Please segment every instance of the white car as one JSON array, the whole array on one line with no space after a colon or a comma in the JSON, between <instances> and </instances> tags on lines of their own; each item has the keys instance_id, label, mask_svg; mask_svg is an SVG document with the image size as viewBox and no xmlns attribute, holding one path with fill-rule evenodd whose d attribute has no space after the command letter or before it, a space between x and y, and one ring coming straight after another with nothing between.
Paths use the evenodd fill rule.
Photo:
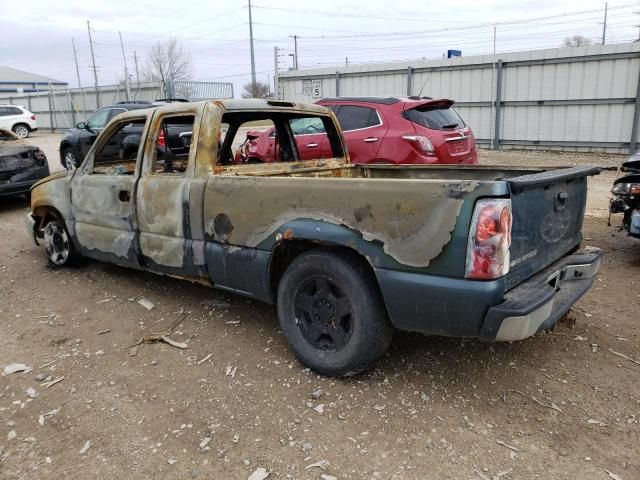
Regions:
<instances>
[{"instance_id":1,"label":"white car","mask_svg":"<svg viewBox=\"0 0 640 480\"><path fill-rule=\"evenodd\" d=\"M34 114L21 106L13 105L0 105L0 128L6 129L12 131L21 138L27 138L31 132L38 130L35 113Z\"/></svg>"}]
</instances>

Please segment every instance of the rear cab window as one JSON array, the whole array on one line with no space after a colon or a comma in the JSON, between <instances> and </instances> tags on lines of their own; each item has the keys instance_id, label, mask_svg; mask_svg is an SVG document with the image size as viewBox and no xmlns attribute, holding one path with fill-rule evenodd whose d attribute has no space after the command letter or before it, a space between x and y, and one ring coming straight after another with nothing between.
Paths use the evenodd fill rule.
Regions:
<instances>
[{"instance_id":1,"label":"rear cab window","mask_svg":"<svg viewBox=\"0 0 640 480\"><path fill-rule=\"evenodd\" d=\"M405 118L414 123L430 129L438 130L459 129L466 126L464 122L454 109L449 106L438 105L434 106L425 105L404 111Z\"/></svg>"},{"instance_id":2,"label":"rear cab window","mask_svg":"<svg viewBox=\"0 0 640 480\"><path fill-rule=\"evenodd\" d=\"M252 112L230 111L223 114L217 157L217 167L240 168L247 164L265 164L289 162L299 162L332 158L341 158L345 156L342 146L341 137L330 115L318 115L301 112L282 112L276 111Z\"/></svg>"},{"instance_id":3,"label":"rear cab window","mask_svg":"<svg viewBox=\"0 0 640 480\"><path fill-rule=\"evenodd\" d=\"M156 142L155 155L152 169L154 174L184 175L187 169L192 145L195 116L192 114L182 114L184 115L165 116L162 120Z\"/></svg>"}]
</instances>

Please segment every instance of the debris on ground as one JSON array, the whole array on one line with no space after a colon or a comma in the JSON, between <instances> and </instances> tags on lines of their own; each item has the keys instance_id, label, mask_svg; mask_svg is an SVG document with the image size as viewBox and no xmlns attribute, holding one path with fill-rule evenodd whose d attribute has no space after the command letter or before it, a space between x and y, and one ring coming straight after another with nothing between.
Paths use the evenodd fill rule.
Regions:
<instances>
[{"instance_id":1,"label":"debris on ground","mask_svg":"<svg viewBox=\"0 0 640 480\"><path fill-rule=\"evenodd\" d=\"M209 354L202 358L202 359L197 361L197 364L200 365L207 361L208 360L213 356L213 354Z\"/></svg>"},{"instance_id":2,"label":"debris on ground","mask_svg":"<svg viewBox=\"0 0 640 480\"><path fill-rule=\"evenodd\" d=\"M515 452L519 452L520 450L516 447L509 445L504 442L500 440L496 440L496 443L509 449Z\"/></svg>"},{"instance_id":3,"label":"debris on ground","mask_svg":"<svg viewBox=\"0 0 640 480\"><path fill-rule=\"evenodd\" d=\"M327 474L321 474L320 478L323 480L338 480L336 476L331 475Z\"/></svg>"},{"instance_id":4,"label":"debris on ground","mask_svg":"<svg viewBox=\"0 0 640 480\"><path fill-rule=\"evenodd\" d=\"M323 414L324 412L324 404L319 404L313 407L314 412L315 411L320 414Z\"/></svg>"},{"instance_id":5,"label":"debris on ground","mask_svg":"<svg viewBox=\"0 0 640 480\"><path fill-rule=\"evenodd\" d=\"M640 365L640 360L637 360L623 353L617 352L611 349L608 350L613 354L622 358L630 361L638 365Z\"/></svg>"},{"instance_id":6,"label":"debris on ground","mask_svg":"<svg viewBox=\"0 0 640 480\"><path fill-rule=\"evenodd\" d=\"M252 474L251 473L247 479L248 480L264 480L269 477L269 476L271 472L267 471L264 467L259 467Z\"/></svg>"},{"instance_id":7,"label":"debris on ground","mask_svg":"<svg viewBox=\"0 0 640 480\"><path fill-rule=\"evenodd\" d=\"M37 397L37 395L38 395L36 391L33 387L30 387L26 389L26 393L28 397L32 399Z\"/></svg>"},{"instance_id":8,"label":"debris on ground","mask_svg":"<svg viewBox=\"0 0 640 480\"><path fill-rule=\"evenodd\" d=\"M603 469L608 475L612 480L623 480L621 477L606 469Z\"/></svg>"},{"instance_id":9,"label":"debris on ground","mask_svg":"<svg viewBox=\"0 0 640 480\"><path fill-rule=\"evenodd\" d=\"M100 335L101 335L111 332L111 329L106 329L104 330L99 331L95 334Z\"/></svg>"},{"instance_id":10,"label":"debris on ground","mask_svg":"<svg viewBox=\"0 0 640 480\"><path fill-rule=\"evenodd\" d=\"M6 365L3 370L4 374L4 375L8 375L21 372L28 373L32 372L32 368L22 363L11 363L13 364Z\"/></svg>"},{"instance_id":11,"label":"debris on ground","mask_svg":"<svg viewBox=\"0 0 640 480\"><path fill-rule=\"evenodd\" d=\"M60 407L58 408L50 411L40 415L38 421L38 422L40 426L44 426L45 423L45 419L51 417L55 415L60 411Z\"/></svg>"},{"instance_id":12,"label":"debris on ground","mask_svg":"<svg viewBox=\"0 0 640 480\"><path fill-rule=\"evenodd\" d=\"M155 304L147 299L145 298L140 298L137 303L141 305L148 310L151 310L155 308Z\"/></svg>"},{"instance_id":13,"label":"debris on ground","mask_svg":"<svg viewBox=\"0 0 640 480\"><path fill-rule=\"evenodd\" d=\"M225 375L234 378L237 371L238 367L227 366L225 369Z\"/></svg>"},{"instance_id":14,"label":"debris on ground","mask_svg":"<svg viewBox=\"0 0 640 480\"><path fill-rule=\"evenodd\" d=\"M79 452L81 456L82 455L85 454L89 449L91 446L91 441L89 440L87 440L84 445Z\"/></svg>"},{"instance_id":15,"label":"debris on ground","mask_svg":"<svg viewBox=\"0 0 640 480\"><path fill-rule=\"evenodd\" d=\"M46 388L49 388L54 385L64 380L65 380L66 377L64 376L60 376L62 377L59 377L46 383L43 383L42 386Z\"/></svg>"},{"instance_id":16,"label":"debris on ground","mask_svg":"<svg viewBox=\"0 0 640 480\"><path fill-rule=\"evenodd\" d=\"M326 465L328 464L328 460L322 460L305 466L305 470L309 470L313 468L319 468L323 470L326 470Z\"/></svg>"},{"instance_id":17,"label":"debris on ground","mask_svg":"<svg viewBox=\"0 0 640 480\"><path fill-rule=\"evenodd\" d=\"M528 398L536 403L541 406L563 413L563 411L554 403L553 402L548 405L538 400L534 397L528 395L518 390L510 390L507 392L515 393L525 397L526 398Z\"/></svg>"},{"instance_id":18,"label":"debris on ground","mask_svg":"<svg viewBox=\"0 0 640 480\"><path fill-rule=\"evenodd\" d=\"M325 392L321 389L318 389L310 394L311 398L318 400L324 393Z\"/></svg>"}]
</instances>

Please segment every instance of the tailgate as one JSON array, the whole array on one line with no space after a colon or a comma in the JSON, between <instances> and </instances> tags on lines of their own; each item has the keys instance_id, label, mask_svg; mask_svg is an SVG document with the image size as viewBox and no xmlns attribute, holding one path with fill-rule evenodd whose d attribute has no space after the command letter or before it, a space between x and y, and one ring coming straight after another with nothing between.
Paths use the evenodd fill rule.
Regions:
<instances>
[{"instance_id":1,"label":"tailgate","mask_svg":"<svg viewBox=\"0 0 640 480\"><path fill-rule=\"evenodd\" d=\"M587 177L600 173L601 169L597 167L576 167L547 171L536 174L515 177L507 181L510 187L513 214L512 237L510 252L510 268L507 278L507 290L512 288L578 247L581 241L581 232L587 193Z\"/></svg>"}]
</instances>

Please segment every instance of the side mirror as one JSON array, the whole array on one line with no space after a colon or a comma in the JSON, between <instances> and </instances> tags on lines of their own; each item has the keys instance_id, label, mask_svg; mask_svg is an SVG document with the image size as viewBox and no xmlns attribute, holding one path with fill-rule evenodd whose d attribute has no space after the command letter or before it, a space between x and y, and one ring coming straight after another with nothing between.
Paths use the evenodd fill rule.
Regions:
<instances>
[{"instance_id":1,"label":"side mirror","mask_svg":"<svg viewBox=\"0 0 640 480\"><path fill-rule=\"evenodd\" d=\"M76 128L79 129L85 129L86 127L86 123L84 122L80 122L76 124Z\"/></svg>"}]
</instances>

